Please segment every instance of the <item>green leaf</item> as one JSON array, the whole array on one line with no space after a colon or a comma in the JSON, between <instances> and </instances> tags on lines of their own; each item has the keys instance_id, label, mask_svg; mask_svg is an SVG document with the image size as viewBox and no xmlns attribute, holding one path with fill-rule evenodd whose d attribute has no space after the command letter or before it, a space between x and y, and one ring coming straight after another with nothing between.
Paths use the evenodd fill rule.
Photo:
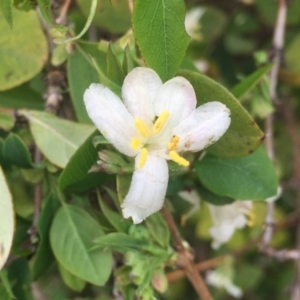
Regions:
<instances>
[{"instance_id":1,"label":"green leaf","mask_svg":"<svg viewBox=\"0 0 300 300\"><path fill-rule=\"evenodd\" d=\"M146 224L152 236L157 243L161 246L165 248L168 248L170 239L170 233L167 225L165 221L160 212L159 212L149 216L145 221Z\"/></svg>"},{"instance_id":2,"label":"green leaf","mask_svg":"<svg viewBox=\"0 0 300 300\"><path fill-rule=\"evenodd\" d=\"M81 292L84 288L86 284L86 282L78 277L74 275L65 268L62 264L58 263L59 270L63 280L65 284L73 290L79 292Z\"/></svg>"},{"instance_id":3,"label":"green leaf","mask_svg":"<svg viewBox=\"0 0 300 300\"><path fill-rule=\"evenodd\" d=\"M0 3L0 10L1 10L4 17L11 29L13 26L13 0L1 0Z\"/></svg>"},{"instance_id":4,"label":"green leaf","mask_svg":"<svg viewBox=\"0 0 300 300\"><path fill-rule=\"evenodd\" d=\"M80 124L59 118L49 113L36 111L22 110L18 112L29 120L31 132L37 145L45 157L53 164L61 168L65 168L72 156L89 135L95 130L94 126L84 124Z\"/></svg>"},{"instance_id":5,"label":"green leaf","mask_svg":"<svg viewBox=\"0 0 300 300\"><path fill-rule=\"evenodd\" d=\"M2 270L1 272L0 270L0 278L2 283L0 287L0 294L3 300L12 300L17 298L13 295L12 289L10 283L8 279L7 272L6 270Z\"/></svg>"},{"instance_id":6,"label":"green leaf","mask_svg":"<svg viewBox=\"0 0 300 300\"><path fill-rule=\"evenodd\" d=\"M61 191L70 190L77 192L81 192L86 191L94 187L99 186L106 183L111 177L106 174L100 172L94 173L88 173L91 168L96 162L98 158L98 153L97 149L93 146L92 142L94 137L99 135L99 131L95 131L88 138L79 148L72 157L66 167L62 173L59 178L59 187Z\"/></svg>"},{"instance_id":7,"label":"green leaf","mask_svg":"<svg viewBox=\"0 0 300 300\"><path fill-rule=\"evenodd\" d=\"M25 168L33 168L31 156L29 151L25 144L19 136L13 133L10 133L6 139L4 143L3 150L3 156L5 161L6 159L9 163L14 164L20 167Z\"/></svg>"},{"instance_id":8,"label":"green leaf","mask_svg":"<svg viewBox=\"0 0 300 300\"><path fill-rule=\"evenodd\" d=\"M215 205L224 205L229 204L235 201L235 199L225 196L220 196L213 193L212 192L201 185L197 187L197 191L199 192L201 199L202 200Z\"/></svg>"},{"instance_id":9,"label":"green leaf","mask_svg":"<svg viewBox=\"0 0 300 300\"><path fill-rule=\"evenodd\" d=\"M0 92L0 106L6 108L22 109L23 108L43 110L44 106L44 102L41 96L27 85L28 84L24 84L19 86L12 89Z\"/></svg>"},{"instance_id":10,"label":"green leaf","mask_svg":"<svg viewBox=\"0 0 300 300\"><path fill-rule=\"evenodd\" d=\"M92 62L91 57L96 61L98 65L106 69L107 65L106 60L107 53L103 50L101 50L98 43L89 43L80 41L76 44L76 48L74 52L69 58L67 68L68 66L68 75L71 97L75 110L76 115L79 121L85 123L92 123L90 119L87 114L85 106L83 100L83 95L85 91L90 85L92 83L99 83L99 76Z\"/></svg>"},{"instance_id":11,"label":"green leaf","mask_svg":"<svg viewBox=\"0 0 300 300\"><path fill-rule=\"evenodd\" d=\"M9 113L0 112L0 129L7 131L8 131L14 127L15 119L12 115L8 114Z\"/></svg>"},{"instance_id":12,"label":"green leaf","mask_svg":"<svg viewBox=\"0 0 300 300\"><path fill-rule=\"evenodd\" d=\"M124 220L122 215L121 214L116 212L109 208L105 202L104 202L99 193L97 193L99 203L102 211L105 216L111 225L118 231L126 233L127 232L131 224L130 221L126 220Z\"/></svg>"},{"instance_id":13,"label":"green leaf","mask_svg":"<svg viewBox=\"0 0 300 300\"><path fill-rule=\"evenodd\" d=\"M124 50L124 55L123 62L122 66L124 74L127 75L135 66L135 65L130 53L130 49L127 45L126 48Z\"/></svg>"},{"instance_id":14,"label":"green leaf","mask_svg":"<svg viewBox=\"0 0 300 300\"><path fill-rule=\"evenodd\" d=\"M107 77L118 85L121 86L122 86L124 79L124 75L123 70L119 61L116 55L113 51L112 45L110 44L108 48L107 57Z\"/></svg>"},{"instance_id":15,"label":"green leaf","mask_svg":"<svg viewBox=\"0 0 300 300\"><path fill-rule=\"evenodd\" d=\"M49 195L42 209L39 219L37 227L39 235L39 241L38 248L35 255L33 262L32 268L33 276L33 281L35 281L48 270L52 263L54 259L51 249L49 237L50 229L54 216L56 212L60 205L57 195L53 193Z\"/></svg>"},{"instance_id":16,"label":"green leaf","mask_svg":"<svg viewBox=\"0 0 300 300\"><path fill-rule=\"evenodd\" d=\"M129 190L132 178L132 175L130 174L126 175L124 174L122 175L117 175L116 180L117 178L117 192L120 205L124 200Z\"/></svg>"},{"instance_id":17,"label":"green leaf","mask_svg":"<svg viewBox=\"0 0 300 300\"><path fill-rule=\"evenodd\" d=\"M117 251L121 253L125 253L129 251L134 251L134 250L138 251L142 249L144 247L148 245L149 244L145 241L138 239L136 239L124 233L112 233L105 235L98 238L93 241L97 244L92 249L102 248L106 248L111 249ZM92 252L94 251L93 249Z\"/></svg>"},{"instance_id":18,"label":"green leaf","mask_svg":"<svg viewBox=\"0 0 300 300\"><path fill-rule=\"evenodd\" d=\"M232 88L231 93L238 99L240 99L246 94L259 83L262 78L270 71L273 65L274 64L269 64L257 70L243 80L235 86Z\"/></svg>"},{"instance_id":19,"label":"green leaf","mask_svg":"<svg viewBox=\"0 0 300 300\"><path fill-rule=\"evenodd\" d=\"M89 250L93 245L93 240L97 237L103 235L102 229L98 222L93 218L84 210L74 206L64 204L55 217L53 221L50 233L50 241L55 256L61 265L74 275L86 281L96 285L103 285L107 280L111 272L112 264L112 258L110 252L104 252L100 250L90 251Z\"/></svg>"},{"instance_id":20,"label":"green leaf","mask_svg":"<svg viewBox=\"0 0 300 300\"><path fill-rule=\"evenodd\" d=\"M147 65L148 66L156 71L162 80L165 81L173 77L181 64L188 46L190 39L185 30L184 24L185 16L185 6L183 0L172 0L174 1L163 0L151 1L137 0L134 3L133 19L132 19L135 38Z\"/></svg>"},{"instance_id":21,"label":"green leaf","mask_svg":"<svg viewBox=\"0 0 300 300\"><path fill-rule=\"evenodd\" d=\"M4 18L0 18L0 29L1 33L0 40L0 58L1 62L0 75L0 89L1 91L9 89L19 85L24 82L32 78L41 71L47 59L47 52L48 46L37 16L34 11L28 12L24 12L13 10L14 28L10 29Z\"/></svg>"},{"instance_id":22,"label":"green leaf","mask_svg":"<svg viewBox=\"0 0 300 300\"><path fill-rule=\"evenodd\" d=\"M218 195L230 197L239 200L261 200L276 195L278 182L274 168L266 153L263 148L259 148L252 154L244 157L234 158L220 158L210 155L206 155L201 161L196 164L196 170L199 178L203 185L211 191Z\"/></svg>"},{"instance_id":23,"label":"green leaf","mask_svg":"<svg viewBox=\"0 0 300 300\"><path fill-rule=\"evenodd\" d=\"M130 27L130 13L127 0L98 0L95 16L93 22L101 28L113 33L123 33L127 31ZM89 8L91 4L91 0L76 0L79 7L82 11L85 16L89 16Z\"/></svg>"},{"instance_id":24,"label":"green leaf","mask_svg":"<svg viewBox=\"0 0 300 300\"><path fill-rule=\"evenodd\" d=\"M208 151L213 154L222 157L234 157L246 155L256 150L264 139L264 135L248 113L246 111L234 97L233 95L222 86L214 81L203 75L189 71L181 70L178 74L189 80L195 90L197 98L198 104L199 105L212 101L219 101L226 105L231 111L231 123L229 128L226 133L222 136L220 140L208 148Z\"/></svg>"}]
</instances>

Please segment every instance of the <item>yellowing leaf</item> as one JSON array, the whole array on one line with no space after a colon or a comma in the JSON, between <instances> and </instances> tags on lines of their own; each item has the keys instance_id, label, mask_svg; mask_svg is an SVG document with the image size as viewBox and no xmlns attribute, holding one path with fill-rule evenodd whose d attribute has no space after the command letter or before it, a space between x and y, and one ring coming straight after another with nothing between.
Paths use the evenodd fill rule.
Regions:
<instances>
[{"instance_id":1,"label":"yellowing leaf","mask_svg":"<svg viewBox=\"0 0 300 300\"><path fill-rule=\"evenodd\" d=\"M13 209L12 198L9 190L3 173L0 166L0 193L1 191L0 198L0 237L0 270L2 269L8 257L12 243L14 230L14 214Z\"/></svg>"}]
</instances>

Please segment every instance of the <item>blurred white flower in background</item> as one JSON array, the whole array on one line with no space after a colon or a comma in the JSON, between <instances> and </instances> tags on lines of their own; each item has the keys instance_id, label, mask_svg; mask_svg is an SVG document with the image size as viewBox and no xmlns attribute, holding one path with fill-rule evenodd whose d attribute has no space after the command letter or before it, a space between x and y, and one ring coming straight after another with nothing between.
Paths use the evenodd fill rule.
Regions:
<instances>
[{"instance_id":1,"label":"blurred white flower in background","mask_svg":"<svg viewBox=\"0 0 300 300\"><path fill-rule=\"evenodd\" d=\"M200 24L200 20L203 15L205 11L205 9L201 7L197 7L192 9L186 13L185 22L185 27L188 34L191 38L193 40L201 41L201 37L200 28L201 28Z\"/></svg>"}]
</instances>

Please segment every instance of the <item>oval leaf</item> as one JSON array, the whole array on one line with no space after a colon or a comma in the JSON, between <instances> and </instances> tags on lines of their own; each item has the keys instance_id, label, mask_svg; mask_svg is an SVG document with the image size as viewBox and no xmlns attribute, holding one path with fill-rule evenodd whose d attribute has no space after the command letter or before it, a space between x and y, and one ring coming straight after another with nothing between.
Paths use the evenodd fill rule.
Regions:
<instances>
[{"instance_id":1,"label":"oval leaf","mask_svg":"<svg viewBox=\"0 0 300 300\"><path fill-rule=\"evenodd\" d=\"M77 207L64 204L55 217L50 232L50 241L55 256L61 265L70 272L83 280L96 285L103 285L107 280L111 272L112 266L112 258L110 253L99 250L90 251L89 249L94 245L92 240L104 234L98 222L85 211Z\"/></svg>"},{"instance_id":2,"label":"oval leaf","mask_svg":"<svg viewBox=\"0 0 300 300\"><path fill-rule=\"evenodd\" d=\"M244 157L236 158L220 158L210 155L205 156L201 161L196 164L197 173L200 180L206 188L218 195L230 197L239 200L261 200L276 195L278 182L274 168L263 148L260 148L252 154Z\"/></svg>"},{"instance_id":3,"label":"oval leaf","mask_svg":"<svg viewBox=\"0 0 300 300\"><path fill-rule=\"evenodd\" d=\"M155 70L163 81L165 81L173 77L181 64L188 46L190 39L186 32L184 25L185 15L185 8L184 1L180 0L166 1L168 0L147 1L147 3L143 0L136 0L132 19L135 38L147 65Z\"/></svg>"},{"instance_id":4,"label":"oval leaf","mask_svg":"<svg viewBox=\"0 0 300 300\"><path fill-rule=\"evenodd\" d=\"M0 221L1 219L0 226L0 270L2 269L9 255L12 244L14 229L15 225L14 218L13 205L12 198L1 167L0 168L0 189L1 193L0 200Z\"/></svg>"},{"instance_id":5,"label":"oval leaf","mask_svg":"<svg viewBox=\"0 0 300 300\"><path fill-rule=\"evenodd\" d=\"M93 126L84 124L80 124L62 119L59 118L49 113L44 112L21 110L19 113L27 118L30 124L30 129L36 143L43 154L50 162L59 167L65 168L70 159L79 147L96 128Z\"/></svg>"},{"instance_id":6,"label":"oval leaf","mask_svg":"<svg viewBox=\"0 0 300 300\"><path fill-rule=\"evenodd\" d=\"M229 128L219 141L208 148L208 151L215 155L222 157L232 157L243 156L253 152L258 148L264 138L264 135L251 117L230 92L216 82L203 75L193 72L181 70L178 74L186 78L193 86L196 93L198 104L199 105L212 101L219 101L225 104L231 111L231 123Z\"/></svg>"},{"instance_id":7,"label":"oval leaf","mask_svg":"<svg viewBox=\"0 0 300 300\"><path fill-rule=\"evenodd\" d=\"M39 22L37 15L34 11L28 12L22 12L15 10L13 12L14 25L12 30L9 26L4 18L0 18L0 29L1 33L0 40L0 58L1 62L0 75L0 89L1 91L9 89L18 85L32 78L41 71L47 59L47 43Z\"/></svg>"}]
</instances>

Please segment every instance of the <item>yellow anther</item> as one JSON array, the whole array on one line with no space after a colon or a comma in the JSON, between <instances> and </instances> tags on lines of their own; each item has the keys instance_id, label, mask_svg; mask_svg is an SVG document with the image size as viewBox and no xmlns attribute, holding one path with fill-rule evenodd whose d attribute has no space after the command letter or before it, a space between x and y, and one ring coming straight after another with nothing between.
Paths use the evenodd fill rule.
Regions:
<instances>
[{"instance_id":1,"label":"yellow anther","mask_svg":"<svg viewBox=\"0 0 300 300\"><path fill-rule=\"evenodd\" d=\"M138 163L138 167L139 169L143 168L144 164L145 165L147 158L148 154L148 150L146 148L142 148L140 154L140 158Z\"/></svg>"},{"instance_id":2,"label":"yellow anther","mask_svg":"<svg viewBox=\"0 0 300 300\"><path fill-rule=\"evenodd\" d=\"M139 138L135 137L131 139L131 144L130 142L131 148L133 148L134 150L138 150L140 148L141 144L141 142Z\"/></svg>"},{"instance_id":3,"label":"yellow anther","mask_svg":"<svg viewBox=\"0 0 300 300\"><path fill-rule=\"evenodd\" d=\"M168 142L168 149L170 150L174 150L178 148L179 141L179 137L178 136L174 136L171 140L169 144Z\"/></svg>"},{"instance_id":4,"label":"yellow anther","mask_svg":"<svg viewBox=\"0 0 300 300\"><path fill-rule=\"evenodd\" d=\"M168 111L163 111L159 117L156 121L153 127L153 131L154 133L158 133L162 130L170 115L170 112Z\"/></svg>"},{"instance_id":5,"label":"yellow anther","mask_svg":"<svg viewBox=\"0 0 300 300\"><path fill-rule=\"evenodd\" d=\"M185 167L189 166L189 161L188 161L182 157L176 152L171 150L169 154L171 159L178 164Z\"/></svg>"},{"instance_id":6,"label":"yellow anther","mask_svg":"<svg viewBox=\"0 0 300 300\"><path fill-rule=\"evenodd\" d=\"M151 132L148 126L141 118L137 117L134 122L134 124L138 132L141 136L145 138L149 138L151 134Z\"/></svg>"}]
</instances>

